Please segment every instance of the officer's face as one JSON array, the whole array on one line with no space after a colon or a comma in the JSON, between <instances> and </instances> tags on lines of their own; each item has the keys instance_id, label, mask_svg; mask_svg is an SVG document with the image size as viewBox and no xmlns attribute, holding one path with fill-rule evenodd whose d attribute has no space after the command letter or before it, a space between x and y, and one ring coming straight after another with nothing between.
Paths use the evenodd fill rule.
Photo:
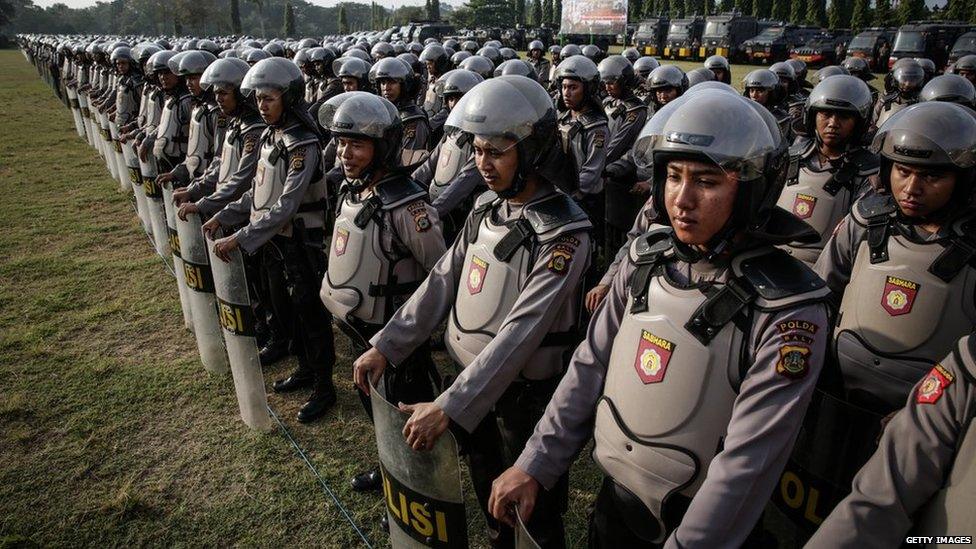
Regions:
<instances>
[{"instance_id":1,"label":"officer's face","mask_svg":"<svg viewBox=\"0 0 976 549\"><path fill-rule=\"evenodd\" d=\"M440 74L436 71L436 66L434 62L429 60L424 62L428 73L429 74L437 76Z\"/></svg>"},{"instance_id":2,"label":"officer's face","mask_svg":"<svg viewBox=\"0 0 976 549\"><path fill-rule=\"evenodd\" d=\"M379 82L380 88L381 96L393 103L396 103L400 96L401 92L401 84L398 80L386 79Z\"/></svg>"},{"instance_id":3,"label":"officer's face","mask_svg":"<svg viewBox=\"0 0 976 549\"><path fill-rule=\"evenodd\" d=\"M115 64L118 74L122 75L126 75L129 71L130 66L128 60L118 60Z\"/></svg>"},{"instance_id":4,"label":"officer's face","mask_svg":"<svg viewBox=\"0 0 976 549\"><path fill-rule=\"evenodd\" d=\"M160 87L165 90L170 90L174 88L178 85L179 78L169 70L157 72L157 76L160 84Z\"/></svg>"},{"instance_id":5,"label":"officer's face","mask_svg":"<svg viewBox=\"0 0 976 549\"><path fill-rule=\"evenodd\" d=\"M347 137L338 138L337 155L339 159L346 177L353 179L359 178L369 166L372 163L374 151L374 144L372 140Z\"/></svg>"},{"instance_id":6,"label":"officer's face","mask_svg":"<svg viewBox=\"0 0 976 549\"><path fill-rule=\"evenodd\" d=\"M605 81L604 84L605 89L608 95L614 98L618 98L619 99L622 95L622 86L620 85L618 80L614 80L610 81Z\"/></svg>"},{"instance_id":7,"label":"officer's face","mask_svg":"<svg viewBox=\"0 0 976 549\"><path fill-rule=\"evenodd\" d=\"M228 115L232 114L238 107L236 96L232 88L222 87L214 87L214 93L215 99L222 113Z\"/></svg>"},{"instance_id":8,"label":"officer's face","mask_svg":"<svg viewBox=\"0 0 976 549\"><path fill-rule=\"evenodd\" d=\"M190 75L186 76L186 80L187 86L190 92L195 96L199 96L204 92L200 84L201 75L197 74L198 75Z\"/></svg>"},{"instance_id":9,"label":"officer's face","mask_svg":"<svg viewBox=\"0 0 976 549\"><path fill-rule=\"evenodd\" d=\"M504 191L510 187L516 174L518 162L518 152L514 140L504 143L505 151L500 150L487 141L475 136L473 143L476 165L489 189L495 192Z\"/></svg>"},{"instance_id":10,"label":"officer's face","mask_svg":"<svg viewBox=\"0 0 976 549\"><path fill-rule=\"evenodd\" d=\"M959 75L964 77L976 86L976 71L971 70L967 69L963 69L956 71Z\"/></svg>"},{"instance_id":11,"label":"officer's face","mask_svg":"<svg viewBox=\"0 0 976 549\"><path fill-rule=\"evenodd\" d=\"M725 69L719 69L721 68L717 69L711 69L717 81L722 82L723 82L725 77L726 73Z\"/></svg>"},{"instance_id":12,"label":"officer's face","mask_svg":"<svg viewBox=\"0 0 976 549\"><path fill-rule=\"evenodd\" d=\"M449 110L453 110L454 107L460 99L462 97L459 95L451 95L446 97L445 98L445 102Z\"/></svg>"},{"instance_id":13,"label":"officer's face","mask_svg":"<svg viewBox=\"0 0 976 549\"><path fill-rule=\"evenodd\" d=\"M256 101L260 115L265 122L269 124L276 124L279 120L284 110L284 105L282 93L274 90L258 91L256 97Z\"/></svg>"},{"instance_id":14,"label":"officer's face","mask_svg":"<svg viewBox=\"0 0 976 549\"><path fill-rule=\"evenodd\" d=\"M691 160L671 160L667 165L664 195L665 206L676 235L682 243L694 246L703 246L724 227L732 215L738 184L736 175L727 173L714 164Z\"/></svg>"},{"instance_id":15,"label":"officer's face","mask_svg":"<svg viewBox=\"0 0 976 549\"><path fill-rule=\"evenodd\" d=\"M749 88L747 91L749 98L758 103L765 106L768 102L770 93L770 90L766 88L761 88L755 87L753 88Z\"/></svg>"},{"instance_id":16,"label":"officer's face","mask_svg":"<svg viewBox=\"0 0 976 549\"><path fill-rule=\"evenodd\" d=\"M584 87L581 81L568 78L564 78L561 83L561 88L563 100L567 107L572 110L577 110L582 106L584 98Z\"/></svg>"},{"instance_id":17,"label":"officer's face","mask_svg":"<svg viewBox=\"0 0 976 549\"><path fill-rule=\"evenodd\" d=\"M890 179L892 195L896 200L901 211L906 217L923 218L936 212L949 203L955 187L956 177L954 171L907 165L909 164L894 163L891 168Z\"/></svg>"},{"instance_id":18,"label":"officer's face","mask_svg":"<svg viewBox=\"0 0 976 549\"><path fill-rule=\"evenodd\" d=\"M677 88L670 86L669 87L659 88L655 90L655 96L658 104L664 105L675 99L679 96Z\"/></svg>"},{"instance_id":19,"label":"officer's face","mask_svg":"<svg viewBox=\"0 0 976 549\"><path fill-rule=\"evenodd\" d=\"M342 85L345 92L354 91L358 91L358 80L352 77L345 76L341 78Z\"/></svg>"},{"instance_id":20,"label":"officer's face","mask_svg":"<svg viewBox=\"0 0 976 549\"><path fill-rule=\"evenodd\" d=\"M817 111L815 121L817 134L826 146L831 147L838 147L843 145L852 134L856 123L856 118L851 113L836 111Z\"/></svg>"}]
</instances>

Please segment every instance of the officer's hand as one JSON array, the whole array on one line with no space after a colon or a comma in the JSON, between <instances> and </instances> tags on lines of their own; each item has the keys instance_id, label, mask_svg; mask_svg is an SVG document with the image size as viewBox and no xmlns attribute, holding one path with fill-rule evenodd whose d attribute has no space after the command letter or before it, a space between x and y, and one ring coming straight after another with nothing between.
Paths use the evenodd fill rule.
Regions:
<instances>
[{"instance_id":1,"label":"officer's hand","mask_svg":"<svg viewBox=\"0 0 976 549\"><path fill-rule=\"evenodd\" d=\"M214 245L214 254L224 262L230 262L231 260L230 254L239 247L236 235L231 235L217 240Z\"/></svg>"},{"instance_id":2,"label":"officer's hand","mask_svg":"<svg viewBox=\"0 0 976 549\"><path fill-rule=\"evenodd\" d=\"M157 176L156 183L161 186L165 183L172 181L175 177L170 173L165 173Z\"/></svg>"},{"instance_id":3,"label":"officer's hand","mask_svg":"<svg viewBox=\"0 0 976 549\"><path fill-rule=\"evenodd\" d=\"M353 375L355 385L366 395L370 396L370 383L376 385L388 365L388 361L384 355L375 347L371 347L354 361L353 368L354 368Z\"/></svg>"},{"instance_id":4,"label":"officer's hand","mask_svg":"<svg viewBox=\"0 0 976 549\"><path fill-rule=\"evenodd\" d=\"M488 509L491 515L501 522L515 528L516 519L514 510L516 505L523 522L527 522L533 511L540 488L538 481L514 465L493 481L492 488L488 503Z\"/></svg>"},{"instance_id":5,"label":"officer's hand","mask_svg":"<svg viewBox=\"0 0 976 549\"><path fill-rule=\"evenodd\" d=\"M631 187L630 191L632 194L645 195L650 193L650 181L638 181Z\"/></svg>"},{"instance_id":6,"label":"officer's hand","mask_svg":"<svg viewBox=\"0 0 976 549\"><path fill-rule=\"evenodd\" d=\"M180 219L187 222L187 215L194 213L199 213L199 209L195 203L186 201L182 204L179 209L177 213Z\"/></svg>"},{"instance_id":7,"label":"officer's hand","mask_svg":"<svg viewBox=\"0 0 976 549\"><path fill-rule=\"evenodd\" d=\"M412 414L404 426L403 433L407 442L414 450L419 451L431 449L438 438L447 430L450 420L440 407L433 403L422 403L410 405L399 403L399 410Z\"/></svg>"},{"instance_id":8,"label":"officer's hand","mask_svg":"<svg viewBox=\"0 0 976 549\"><path fill-rule=\"evenodd\" d=\"M608 285L601 284L596 286L588 292L585 297L585 305L588 311L592 314L608 293L610 288Z\"/></svg>"},{"instance_id":9,"label":"officer's hand","mask_svg":"<svg viewBox=\"0 0 976 549\"><path fill-rule=\"evenodd\" d=\"M190 200L189 192L187 188L182 188L173 192L173 200L176 205L181 205L185 203Z\"/></svg>"},{"instance_id":10,"label":"officer's hand","mask_svg":"<svg viewBox=\"0 0 976 549\"><path fill-rule=\"evenodd\" d=\"M148 162L148 156L149 150L146 142L140 141L138 148L138 154L140 159L144 162Z\"/></svg>"},{"instance_id":11,"label":"officer's hand","mask_svg":"<svg viewBox=\"0 0 976 549\"><path fill-rule=\"evenodd\" d=\"M204 233L207 237L213 238L214 233L222 227L216 217L212 218L202 225L202 229Z\"/></svg>"}]
</instances>

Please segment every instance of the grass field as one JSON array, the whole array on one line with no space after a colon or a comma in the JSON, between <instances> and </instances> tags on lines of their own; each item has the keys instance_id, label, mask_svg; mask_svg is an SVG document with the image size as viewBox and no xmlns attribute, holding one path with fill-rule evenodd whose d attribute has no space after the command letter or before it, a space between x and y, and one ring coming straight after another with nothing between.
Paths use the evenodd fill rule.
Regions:
<instances>
[{"instance_id":1,"label":"grass field","mask_svg":"<svg viewBox=\"0 0 976 549\"><path fill-rule=\"evenodd\" d=\"M249 431L239 419L231 378L209 376L198 362L193 336L183 328L175 282L151 249L134 213L130 196L121 194L96 152L76 136L70 114L17 51L0 52L0 259L0 546L89 546L230 545L343 547L363 544L280 431L262 435ZM355 494L348 487L348 479L376 459L372 432L349 382L351 358L340 337L336 379L341 399L336 409L313 426L299 425L293 418L305 395L269 396L269 401L373 545L386 545L378 520L383 510L380 496ZM585 535L585 511L598 481L588 458L579 462L568 519L570 543L581 545ZM472 501L468 507L473 545L483 545L483 524ZM266 370L268 383L290 370L290 361Z\"/></svg>"}]
</instances>

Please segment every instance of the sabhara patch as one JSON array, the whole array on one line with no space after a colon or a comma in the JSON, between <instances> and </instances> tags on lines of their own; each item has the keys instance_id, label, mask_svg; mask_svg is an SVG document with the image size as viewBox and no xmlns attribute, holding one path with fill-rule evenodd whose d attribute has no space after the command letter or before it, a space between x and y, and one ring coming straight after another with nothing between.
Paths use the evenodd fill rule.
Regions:
<instances>
[{"instance_id":1,"label":"sabhara patch","mask_svg":"<svg viewBox=\"0 0 976 549\"><path fill-rule=\"evenodd\" d=\"M941 398L945 390L954 380L954 375L943 367L941 364L936 364L933 368L919 384L916 395L916 403L921 404L934 404Z\"/></svg>"},{"instance_id":2,"label":"sabhara patch","mask_svg":"<svg viewBox=\"0 0 976 549\"><path fill-rule=\"evenodd\" d=\"M290 165L292 171L298 171L302 170L304 166L305 157L305 153L304 149L299 151L296 151L292 157Z\"/></svg>"},{"instance_id":3,"label":"sabhara patch","mask_svg":"<svg viewBox=\"0 0 976 549\"><path fill-rule=\"evenodd\" d=\"M811 217L817 202L817 198L806 194L797 194L794 201L793 210L794 215L800 219L807 219Z\"/></svg>"},{"instance_id":4,"label":"sabhara patch","mask_svg":"<svg viewBox=\"0 0 976 549\"><path fill-rule=\"evenodd\" d=\"M659 337L646 330L642 329L634 365L641 382L645 384L658 383L663 381L668 365L676 347L674 343Z\"/></svg>"},{"instance_id":5,"label":"sabhara patch","mask_svg":"<svg viewBox=\"0 0 976 549\"><path fill-rule=\"evenodd\" d=\"M556 274L562 275L566 273L568 270L569 265L572 259L572 255L562 250L557 249L552 252L552 254L547 264L548 270Z\"/></svg>"},{"instance_id":6,"label":"sabhara patch","mask_svg":"<svg viewBox=\"0 0 976 549\"><path fill-rule=\"evenodd\" d=\"M809 370L809 359L811 352L809 347L797 345L785 345L780 348L779 353L780 357L777 363L776 368L776 373L790 379L800 379L806 376Z\"/></svg>"},{"instance_id":7,"label":"sabhara patch","mask_svg":"<svg viewBox=\"0 0 976 549\"><path fill-rule=\"evenodd\" d=\"M244 153L251 153L255 148L258 141L258 135L250 134L245 137L243 149Z\"/></svg>"},{"instance_id":8,"label":"sabhara patch","mask_svg":"<svg viewBox=\"0 0 976 549\"><path fill-rule=\"evenodd\" d=\"M469 266L469 272L467 278L467 284L470 294L473 295L480 293L483 288L489 264L476 256L472 256L472 260Z\"/></svg>"},{"instance_id":9,"label":"sabhara patch","mask_svg":"<svg viewBox=\"0 0 976 549\"><path fill-rule=\"evenodd\" d=\"M349 233L348 230L339 228L341 229L337 229L335 238L334 249L336 256L342 256L346 251L348 240Z\"/></svg>"},{"instance_id":10,"label":"sabhara patch","mask_svg":"<svg viewBox=\"0 0 976 549\"><path fill-rule=\"evenodd\" d=\"M594 147L598 149L603 148L605 144L606 138L605 133L602 131L597 132L594 138Z\"/></svg>"},{"instance_id":11,"label":"sabhara patch","mask_svg":"<svg viewBox=\"0 0 976 549\"><path fill-rule=\"evenodd\" d=\"M887 276L881 299L881 305L890 316L898 316L910 313L920 287L918 283L892 276Z\"/></svg>"}]
</instances>

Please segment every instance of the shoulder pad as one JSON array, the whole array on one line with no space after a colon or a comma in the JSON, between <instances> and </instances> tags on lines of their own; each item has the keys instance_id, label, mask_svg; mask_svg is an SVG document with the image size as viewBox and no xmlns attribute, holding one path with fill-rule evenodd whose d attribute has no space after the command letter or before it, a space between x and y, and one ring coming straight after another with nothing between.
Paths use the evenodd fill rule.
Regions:
<instances>
[{"instance_id":1,"label":"shoulder pad","mask_svg":"<svg viewBox=\"0 0 976 549\"><path fill-rule=\"evenodd\" d=\"M412 121L427 118L426 112L420 107L414 104L405 107L399 110L400 119L403 124Z\"/></svg>"},{"instance_id":2,"label":"shoulder pad","mask_svg":"<svg viewBox=\"0 0 976 549\"><path fill-rule=\"evenodd\" d=\"M586 129L594 128L602 125L607 126L607 118L605 114L602 110L592 109L579 115L577 119L583 126Z\"/></svg>"},{"instance_id":3,"label":"shoulder pad","mask_svg":"<svg viewBox=\"0 0 976 549\"><path fill-rule=\"evenodd\" d=\"M808 154L814 147L816 142L813 138L806 136L798 136L789 149L789 156L794 157L801 158Z\"/></svg>"},{"instance_id":4,"label":"shoulder pad","mask_svg":"<svg viewBox=\"0 0 976 549\"><path fill-rule=\"evenodd\" d=\"M672 227L663 225L652 225L646 233L634 239L630 246L629 255L631 260L636 264L644 264L652 262L660 255L670 250L673 246L672 236L674 232Z\"/></svg>"},{"instance_id":5,"label":"shoulder pad","mask_svg":"<svg viewBox=\"0 0 976 549\"><path fill-rule=\"evenodd\" d=\"M891 194L879 194L874 192L870 192L865 195L856 201L852 208L852 216L855 221L862 226L866 226L871 219L889 217L897 212L897 205Z\"/></svg>"},{"instance_id":6,"label":"shoulder pad","mask_svg":"<svg viewBox=\"0 0 976 549\"><path fill-rule=\"evenodd\" d=\"M628 112L638 110L647 110L647 105L643 103L640 99L633 95L631 95L623 100L624 103Z\"/></svg>"},{"instance_id":7,"label":"shoulder pad","mask_svg":"<svg viewBox=\"0 0 976 549\"><path fill-rule=\"evenodd\" d=\"M247 108L244 114L240 117L239 122L242 134L252 131L266 128L267 126L263 119L261 118L260 114Z\"/></svg>"},{"instance_id":8,"label":"shoulder pad","mask_svg":"<svg viewBox=\"0 0 976 549\"><path fill-rule=\"evenodd\" d=\"M282 133L282 140L287 150L292 150L298 147L318 142L318 137L309 129L303 125L297 123L285 129Z\"/></svg>"},{"instance_id":9,"label":"shoulder pad","mask_svg":"<svg viewBox=\"0 0 976 549\"><path fill-rule=\"evenodd\" d=\"M426 198L428 194L426 189L410 177L403 176L386 179L381 184L377 184L374 190L377 197L381 201L383 210L390 210L405 203L414 201L420 198Z\"/></svg>"},{"instance_id":10,"label":"shoulder pad","mask_svg":"<svg viewBox=\"0 0 976 549\"><path fill-rule=\"evenodd\" d=\"M877 155L864 148L859 148L850 152L850 160L854 162L858 165L858 175L863 177L877 174L880 170L880 159Z\"/></svg>"},{"instance_id":11,"label":"shoulder pad","mask_svg":"<svg viewBox=\"0 0 976 549\"><path fill-rule=\"evenodd\" d=\"M496 193L490 190L487 190L479 195L476 199L473 208L474 210L483 209L489 207L498 197Z\"/></svg>"},{"instance_id":12,"label":"shoulder pad","mask_svg":"<svg viewBox=\"0 0 976 549\"><path fill-rule=\"evenodd\" d=\"M525 206L523 213L536 235L543 241L563 233L591 228L592 224L587 215L579 205L569 196L561 192L557 192L538 200L530 203Z\"/></svg>"},{"instance_id":13,"label":"shoulder pad","mask_svg":"<svg viewBox=\"0 0 976 549\"><path fill-rule=\"evenodd\" d=\"M801 300L819 299L825 297L830 292L825 283L809 266L780 249L771 247L763 247L755 253L747 253L733 260L732 269L735 275L748 283L760 298L758 305L763 309L784 307Z\"/></svg>"}]
</instances>

